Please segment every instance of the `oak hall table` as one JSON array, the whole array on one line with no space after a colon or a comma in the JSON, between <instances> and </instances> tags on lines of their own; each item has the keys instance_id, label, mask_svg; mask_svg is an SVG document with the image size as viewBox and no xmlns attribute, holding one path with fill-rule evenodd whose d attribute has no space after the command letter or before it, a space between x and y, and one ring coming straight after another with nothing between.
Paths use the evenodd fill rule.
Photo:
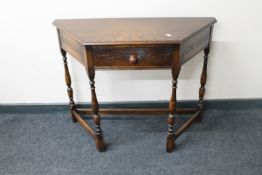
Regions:
<instances>
[{"instance_id":1,"label":"oak hall table","mask_svg":"<svg viewBox=\"0 0 262 175\"><path fill-rule=\"evenodd\" d=\"M77 122L92 136L96 143L96 147L98 151L105 151L106 149L100 124L100 114L118 114L122 113L133 114L168 114L168 127L166 147L166 152L173 152L175 145L175 140L195 121L200 121L203 108L203 99L205 92L205 85L207 77L207 63L212 37L212 31L216 18L207 17L203 18L134 18L102 19L73 19L55 20L53 24L57 27L61 54L62 53L65 72L65 78L73 122ZM95 69L127 69L131 70L138 69L170 69L172 76L172 83L171 96L168 109L99 109L99 105L97 99L95 89ZM180 72L181 66L202 50L204 50L204 63L200 81L199 100L196 108L192 109L176 109L177 102L176 98L177 80ZM84 66L90 81L91 93L91 109L77 107L73 99L73 91L71 85L71 80L67 63L67 52L71 55ZM175 133L174 129L175 119L177 114L193 114ZM93 120L95 124L95 132L89 125L79 114L91 114Z\"/></svg>"}]
</instances>

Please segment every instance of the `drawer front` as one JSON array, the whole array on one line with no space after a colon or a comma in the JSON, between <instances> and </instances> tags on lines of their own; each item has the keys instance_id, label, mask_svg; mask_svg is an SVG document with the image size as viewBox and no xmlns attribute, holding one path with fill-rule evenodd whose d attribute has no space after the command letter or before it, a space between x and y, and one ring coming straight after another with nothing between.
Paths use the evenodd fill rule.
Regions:
<instances>
[{"instance_id":1,"label":"drawer front","mask_svg":"<svg viewBox=\"0 0 262 175\"><path fill-rule=\"evenodd\" d=\"M105 69L109 68L120 69L134 69L139 68L143 69L149 68L147 69L154 68L167 68L171 67L172 53L173 55L174 47L169 45L167 46L142 46L136 47L106 46L95 46L92 48L93 54L94 64L95 68Z\"/></svg>"}]
</instances>

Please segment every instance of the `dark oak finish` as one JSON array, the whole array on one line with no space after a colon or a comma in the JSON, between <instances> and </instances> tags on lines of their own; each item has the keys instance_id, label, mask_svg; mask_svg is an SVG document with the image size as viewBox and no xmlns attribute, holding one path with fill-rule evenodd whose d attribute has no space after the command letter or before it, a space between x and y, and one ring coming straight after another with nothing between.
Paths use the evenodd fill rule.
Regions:
<instances>
[{"instance_id":1,"label":"dark oak finish","mask_svg":"<svg viewBox=\"0 0 262 175\"><path fill-rule=\"evenodd\" d=\"M166 68L170 67L172 58L173 50L173 46L169 45L164 46L152 45L148 45L146 46L136 47L132 47L100 46L93 46L93 50L94 64L95 68L100 69L110 69L114 68L123 69L135 69L141 67L150 69L155 67L160 68Z\"/></svg>"},{"instance_id":2,"label":"dark oak finish","mask_svg":"<svg viewBox=\"0 0 262 175\"><path fill-rule=\"evenodd\" d=\"M89 45L98 52L94 52L95 56L104 57L110 57L110 60L116 61L121 57L124 59L129 58L129 54L135 54L140 57L149 59L151 57L160 59L160 60L170 54L170 51L165 53L161 52L162 45L169 45L168 48L178 44L181 46L180 53L180 64L183 64L197 53L208 46L210 34L210 27L216 22L216 18L133 18L123 19L78 19L56 20L54 21L54 25L58 28L60 36L60 40L64 49L73 56L81 63L86 66L85 58L85 54L82 47ZM124 66L120 64L112 66L102 66L98 59L94 61L99 65L95 68L123 69L164 68L171 66L162 65L138 66ZM150 48L160 46L159 51L150 49ZM141 55L137 54L136 51L143 54ZM146 50L145 47L151 47ZM134 49L129 48L127 47L134 47ZM154 51L151 53L148 51Z\"/></svg>"},{"instance_id":3,"label":"dark oak finish","mask_svg":"<svg viewBox=\"0 0 262 175\"><path fill-rule=\"evenodd\" d=\"M94 60L92 56L92 51L90 47L86 47L86 51L87 69L87 73L90 81L91 97L92 110L93 114L92 116L94 121L96 130L95 129L96 139L96 146L98 151L105 151L106 149L106 147L104 143L102 129L101 131L100 123L99 106L96 95L95 88L95 83L94 79L95 77Z\"/></svg>"},{"instance_id":4,"label":"dark oak finish","mask_svg":"<svg viewBox=\"0 0 262 175\"><path fill-rule=\"evenodd\" d=\"M100 108L99 113L103 115L108 114L114 114L114 115L118 114L122 114L137 115L137 114L150 115L154 114L156 115L169 114L169 109L161 108L156 108L138 109L124 109L114 108L112 109L101 109ZM198 111L200 110L198 109L192 108L183 109L185 108L179 108L181 109L176 109L175 114L193 114ZM92 109L78 108L75 110L80 113L88 114L88 115L92 114Z\"/></svg>"},{"instance_id":5,"label":"dark oak finish","mask_svg":"<svg viewBox=\"0 0 262 175\"><path fill-rule=\"evenodd\" d=\"M181 63L179 64L183 64L187 61L193 56L200 52L203 48L207 48L209 44L210 35L210 31L212 27L208 27L210 28L206 28L196 34L197 35L192 36L181 43L180 48L180 57Z\"/></svg>"},{"instance_id":6,"label":"dark oak finish","mask_svg":"<svg viewBox=\"0 0 262 175\"><path fill-rule=\"evenodd\" d=\"M207 78L207 63L212 37L212 32L213 26L216 21L216 18L120 18L116 19L77 19L55 20L53 24L57 27L61 53L63 57L65 73L65 77L69 99L70 108L72 116L73 122L78 121L81 126L94 138L96 145L98 151L106 151L101 124L100 114L168 114L167 123L168 121L168 130L166 148L166 152L173 152L175 145L175 140L195 121L201 121L201 112L203 109L203 100L205 92L205 86ZM170 69L172 74L172 90L168 109L157 108L153 109L99 109L95 88L95 69ZM200 83L198 108L194 109L176 109L177 99L176 101L177 82L182 65L204 49L204 63ZM66 52L71 55L84 66L90 81L91 97L91 109L77 108L73 99L73 91L71 87L71 80L67 64ZM178 114L193 114L193 116L175 132L174 129L175 119ZM86 114L91 115L95 125L95 132L89 125L79 114Z\"/></svg>"},{"instance_id":7,"label":"dark oak finish","mask_svg":"<svg viewBox=\"0 0 262 175\"><path fill-rule=\"evenodd\" d=\"M198 107L201 112L203 110L203 100L205 92L205 86L207 79L207 68L208 58L210 51L210 45L212 37L213 27L210 27L210 32L209 43L208 48L207 46L204 50L204 58L202 71L200 81L201 87L199 89L199 96ZM201 120L202 122L202 117L201 113L200 113L196 119L196 121L200 122Z\"/></svg>"},{"instance_id":8,"label":"dark oak finish","mask_svg":"<svg viewBox=\"0 0 262 175\"><path fill-rule=\"evenodd\" d=\"M206 28L212 25L216 22L216 18L187 18L181 17L179 18L121 18L109 19L111 18L103 19L77 19L55 20L54 24L57 28L62 30L75 39L82 45L112 45L135 44L180 44L187 39Z\"/></svg>"},{"instance_id":9,"label":"dark oak finish","mask_svg":"<svg viewBox=\"0 0 262 175\"><path fill-rule=\"evenodd\" d=\"M176 98L177 81L181 68L180 62L179 46L175 46L177 47L175 48L172 60L172 71L171 69L172 75L172 91L170 100L169 104L169 108L168 123L168 131L166 147L166 151L168 152L172 152L174 148L175 144L174 137L174 129L173 127L175 123L175 115L177 99Z\"/></svg>"},{"instance_id":10,"label":"dark oak finish","mask_svg":"<svg viewBox=\"0 0 262 175\"><path fill-rule=\"evenodd\" d=\"M69 99L69 103L71 112L72 120L75 124L76 120L73 114L73 113L75 110L75 103L73 99L73 90L71 86L71 78L70 76L68 67L67 62L66 52L62 49L61 48L61 53L63 57L64 66L65 76L65 80L67 87L67 91Z\"/></svg>"}]
</instances>

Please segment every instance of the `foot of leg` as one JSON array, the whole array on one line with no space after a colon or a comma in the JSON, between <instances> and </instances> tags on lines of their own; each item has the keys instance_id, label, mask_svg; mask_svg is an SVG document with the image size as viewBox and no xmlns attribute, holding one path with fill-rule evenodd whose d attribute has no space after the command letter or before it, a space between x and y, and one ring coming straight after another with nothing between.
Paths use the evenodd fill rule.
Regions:
<instances>
[{"instance_id":1,"label":"foot of leg","mask_svg":"<svg viewBox=\"0 0 262 175\"><path fill-rule=\"evenodd\" d=\"M103 139L103 133L100 126L100 116L98 115L93 115L93 120L95 124L96 130L95 128L96 140L95 138L97 150L100 152L106 151L106 147Z\"/></svg>"},{"instance_id":2,"label":"foot of leg","mask_svg":"<svg viewBox=\"0 0 262 175\"><path fill-rule=\"evenodd\" d=\"M71 112L71 118L73 123L76 123L77 121L72 111Z\"/></svg>"},{"instance_id":3,"label":"foot of leg","mask_svg":"<svg viewBox=\"0 0 262 175\"><path fill-rule=\"evenodd\" d=\"M102 135L96 135L96 140L95 138L96 143L96 147L99 152L103 152L106 151L106 146L104 142L103 137Z\"/></svg>"},{"instance_id":4,"label":"foot of leg","mask_svg":"<svg viewBox=\"0 0 262 175\"><path fill-rule=\"evenodd\" d=\"M195 122L202 122L203 118L202 113L201 113L195 118Z\"/></svg>"},{"instance_id":5,"label":"foot of leg","mask_svg":"<svg viewBox=\"0 0 262 175\"><path fill-rule=\"evenodd\" d=\"M168 132L166 146L166 151L170 153L173 152L173 151L175 147L174 129L175 120L175 116L171 114L169 114L168 119Z\"/></svg>"},{"instance_id":6,"label":"foot of leg","mask_svg":"<svg viewBox=\"0 0 262 175\"><path fill-rule=\"evenodd\" d=\"M175 147L175 142L174 135L168 135L167 137L166 148L166 152L170 153L173 152L173 151Z\"/></svg>"}]
</instances>

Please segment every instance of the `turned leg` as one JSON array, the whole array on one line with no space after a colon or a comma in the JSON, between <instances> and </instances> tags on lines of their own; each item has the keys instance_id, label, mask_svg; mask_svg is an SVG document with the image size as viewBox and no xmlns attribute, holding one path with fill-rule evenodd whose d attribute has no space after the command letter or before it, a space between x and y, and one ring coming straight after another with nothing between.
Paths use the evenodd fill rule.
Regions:
<instances>
[{"instance_id":1,"label":"turned leg","mask_svg":"<svg viewBox=\"0 0 262 175\"><path fill-rule=\"evenodd\" d=\"M99 110L99 106L96 95L95 88L95 83L94 79L95 75L95 70L91 68L90 68L87 70L90 82L91 95L92 113L93 113L92 117L95 124L95 130L96 138L95 138L97 150L101 152L106 150L106 147L103 138L103 133L100 126L100 119Z\"/></svg>"},{"instance_id":2,"label":"turned leg","mask_svg":"<svg viewBox=\"0 0 262 175\"><path fill-rule=\"evenodd\" d=\"M202 72L200 81L201 87L199 89L199 95L198 108L201 112L203 109L203 100L205 93L205 86L207 78L207 67L208 57L210 50L211 49L207 48L204 51L204 60ZM202 115L200 114L196 119L196 121L201 121L202 119Z\"/></svg>"},{"instance_id":3,"label":"turned leg","mask_svg":"<svg viewBox=\"0 0 262 175\"><path fill-rule=\"evenodd\" d=\"M70 110L71 112L72 121L75 123L77 121L74 116L73 113L74 110L75 112L75 103L73 99L73 90L71 86L71 79L69 71L67 62L66 51L65 52L62 48L61 50L61 53L63 57L64 68L65 74L65 80L67 87L67 91L69 99Z\"/></svg>"},{"instance_id":4,"label":"turned leg","mask_svg":"<svg viewBox=\"0 0 262 175\"><path fill-rule=\"evenodd\" d=\"M172 68L172 80L173 78L172 85L172 93L169 104L169 108L168 123L168 131L166 147L166 151L170 153L171 152L174 150L175 144L174 127L175 121L176 115L175 117L176 103L177 103L176 98L177 80L180 71L180 67L178 66Z\"/></svg>"}]
</instances>

